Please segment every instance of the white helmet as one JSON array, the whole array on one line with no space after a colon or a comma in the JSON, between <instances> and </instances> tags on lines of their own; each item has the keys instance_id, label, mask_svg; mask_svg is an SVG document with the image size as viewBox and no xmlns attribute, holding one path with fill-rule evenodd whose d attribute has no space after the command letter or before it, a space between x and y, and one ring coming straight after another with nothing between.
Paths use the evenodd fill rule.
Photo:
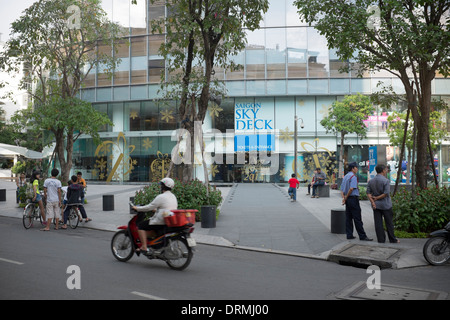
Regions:
<instances>
[{"instance_id":1,"label":"white helmet","mask_svg":"<svg viewBox=\"0 0 450 320\"><path fill-rule=\"evenodd\" d=\"M171 189L173 188L175 184L173 180L174 179L168 178L164 178L159 182L161 183L166 186L166 187Z\"/></svg>"}]
</instances>

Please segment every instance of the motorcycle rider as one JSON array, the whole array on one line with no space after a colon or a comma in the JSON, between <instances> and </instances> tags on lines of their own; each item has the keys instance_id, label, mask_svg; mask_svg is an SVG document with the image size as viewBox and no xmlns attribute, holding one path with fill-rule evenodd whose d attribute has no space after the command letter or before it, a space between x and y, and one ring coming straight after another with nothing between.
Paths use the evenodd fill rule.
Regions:
<instances>
[{"instance_id":1,"label":"motorcycle rider","mask_svg":"<svg viewBox=\"0 0 450 320\"><path fill-rule=\"evenodd\" d=\"M132 209L141 212L146 212L156 210L155 214L148 220L141 221L138 225L138 232L141 243L141 248L136 250L146 254L150 254L150 251L147 247L147 238L151 233L152 231L156 232L163 229L165 225L164 214L170 212L170 210L176 210L178 206L177 198L171 191L176 183L170 178L164 178L159 182L161 189L161 194L155 197L150 204L143 206L133 206Z\"/></svg>"}]
</instances>

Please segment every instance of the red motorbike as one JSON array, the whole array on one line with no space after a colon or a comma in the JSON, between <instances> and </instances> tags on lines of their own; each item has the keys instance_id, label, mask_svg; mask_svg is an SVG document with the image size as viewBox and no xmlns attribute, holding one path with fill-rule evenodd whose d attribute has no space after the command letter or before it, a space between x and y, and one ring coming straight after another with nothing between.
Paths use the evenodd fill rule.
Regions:
<instances>
[{"instance_id":1,"label":"red motorbike","mask_svg":"<svg viewBox=\"0 0 450 320\"><path fill-rule=\"evenodd\" d=\"M175 270L184 270L190 263L193 256L193 249L196 245L195 239L190 236L194 229L195 213L199 210L172 210L173 214L165 218L166 226L163 231L158 234L152 239L147 239L147 245L151 250L150 254L141 254L149 259L159 259L165 261L169 267ZM122 262L126 262L135 254L140 257L141 253L135 249L142 247L139 238L137 225L147 216L142 212L136 212L128 224L128 226L122 226L118 227L119 231L115 233L112 239L111 244L112 253L116 259Z\"/></svg>"}]
</instances>

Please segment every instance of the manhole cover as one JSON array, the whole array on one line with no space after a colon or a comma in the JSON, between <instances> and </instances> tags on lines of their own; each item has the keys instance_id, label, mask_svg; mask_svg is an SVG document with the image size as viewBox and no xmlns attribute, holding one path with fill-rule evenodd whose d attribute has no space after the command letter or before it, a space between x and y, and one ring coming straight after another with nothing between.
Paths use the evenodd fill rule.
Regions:
<instances>
[{"instance_id":1,"label":"manhole cover","mask_svg":"<svg viewBox=\"0 0 450 320\"><path fill-rule=\"evenodd\" d=\"M397 260L402 249L371 245L366 245L350 244L338 250L332 251L329 255L327 260L332 261L345 265L350 265L363 268L366 268L371 265L376 265L382 268L391 268L395 266L395 261Z\"/></svg>"},{"instance_id":2,"label":"manhole cover","mask_svg":"<svg viewBox=\"0 0 450 320\"><path fill-rule=\"evenodd\" d=\"M399 251L399 249L390 248L384 247L380 247L360 245L352 245L352 246L340 252L341 255L357 257L370 257L376 259L387 260Z\"/></svg>"},{"instance_id":3,"label":"manhole cover","mask_svg":"<svg viewBox=\"0 0 450 320\"><path fill-rule=\"evenodd\" d=\"M379 289L368 289L366 282L357 282L357 283L345 289L336 295L336 298L350 300L443 300L447 299L448 294L444 292L435 291L423 289L410 288L391 285L382 284Z\"/></svg>"}]
</instances>

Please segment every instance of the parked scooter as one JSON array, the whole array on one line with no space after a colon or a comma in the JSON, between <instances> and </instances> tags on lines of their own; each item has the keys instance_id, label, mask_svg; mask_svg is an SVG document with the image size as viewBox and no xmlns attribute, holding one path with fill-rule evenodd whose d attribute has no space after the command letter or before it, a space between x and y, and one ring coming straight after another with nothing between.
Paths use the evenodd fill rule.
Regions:
<instances>
[{"instance_id":1,"label":"parked scooter","mask_svg":"<svg viewBox=\"0 0 450 320\"><path fill-rule=\"evenodd\" d=\"M431 264L436 266L445 264L446 262L450 260L450 221L442 230L435 231L430 234L430 238L425 244L423 250L423 254L426 260Z\"/></svg>"},{"instance_id":2,"label":"parked scooter","mask_svg":"<svg viewBox=\"0 0 450 320\"><path fill-rule=\"evenodd\" d=\"M195 213L199 210L171 210L174 214L165 218L167 226L162 233L158 234L154 239L148 239L147 245L151 250L150 254L141 254L150 259L159 259L165 261L170 268L177 270L184 270L190 263L193 256L193 249L196 245L195 239L190 236L194 229L192 221L195 223ZM112 239L111 244L112 253L117 260L124 262L128 261L135 254L140 257L141 252L135 250L141 247L141 243L139 239L137 226L145 217L145 213L133 211L136 213L129 222L127 226L122 226L118 227L119 231L115 233Z\"/></svg>"}]
</instances>

